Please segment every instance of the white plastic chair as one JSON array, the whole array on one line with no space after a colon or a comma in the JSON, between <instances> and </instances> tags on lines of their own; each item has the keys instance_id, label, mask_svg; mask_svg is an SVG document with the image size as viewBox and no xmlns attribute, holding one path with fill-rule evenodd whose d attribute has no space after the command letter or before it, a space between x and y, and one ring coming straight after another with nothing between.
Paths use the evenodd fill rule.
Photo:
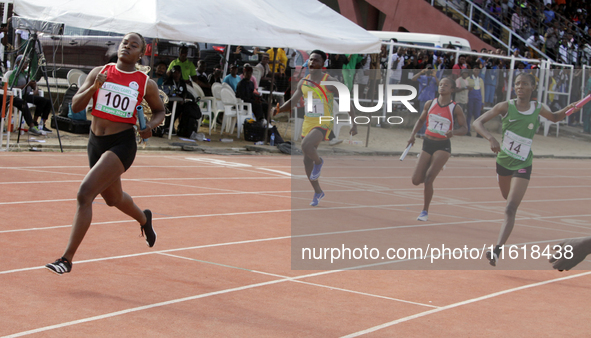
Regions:
<instances>
[{"instance_id":1,"label":"white plastic chair","mask_svg":"<svg viewBox=\"0 0 591 338\"><path fill-rule=\"evenodd\" d=\"M235 119L237 123L239 111L241 107L235 96L234 92L230 89L226 88L222 88L220 95L222 102L224 106L224 114L221 128L220 135L222 135L224 131L229 132L229 134L233 134Z\"/></svg>"},{"instance_id":2,"label":"white plastic chair","mask_svg":"<svg viewBox=\"0 0 591 338\"><path fill-rule=\"evenodd\" d=\"M233 133L234 125L235 121L234 118L237 118L240 107L236 99L234 92L230 89L226 88L222 88L220 92L220 96L222 103L224 106L224 114L220 134L222 135L224 131L231 133Z\"/></svg>"},{"instance_id":3,"label":"white plastic chair","mask_svg":"<svg viewBox=\"0 0 591 338\"><path fill-rule=\"evenodd\" d=\"M211 135L211 131L213 126L216 124L211 121L216 122L213 118L213 109L215 98L211 96L205 96L204 92L200 86L193 82L193 87L187 86L188 91L192 94L195 98L200 97L199 105L201 110L202 116L198 122L198 129L199 129L203 120L203 116L206 115L208 116L210 122L209 125L209 135ZM217 114L214 115L217 117Z\"/></svg>"},{"instance_id":4,"label":"white plastic chair","mask_svg":"<svg viewBox=\"0 0 591 338\"><path fill-rule=\"evenodd\" d=\"M212 84L212 93L214 97L213 114L214 118L213 129L216 130L217 124L217 118L220 112L224 112L224 105L221 99L221 91L224 86L222 84L215 82L217 83Z\"/></svg>"},{"instance_id":5,"label":"white plastic chair","mask_svg":"<svg viewBox=\"0 0 591 338\"><path fill-rule=\"evenodd\" d=\"M227 88L230 89L233 93L234 91L234 89L228 84L224 82L223 84L222 82L222 86L223 88Z\"/></svg>"},{"instance_id":6,"label":"white plastic chair","mask_svg":"<svg viewBox=\"0 0 591 338\"><path fill-rule=\"evenodd\" d=\"M556 137L560 136L559 135L559 128L560 122L553 122L547 119L540 115L539 117L540 121L540 124L543 124L544 128L544 135L545 137L548 135L550 126L554 124L555 126L556 124Z\"/></svg>"},{"instance_id":7,"label":"white plastic chair","mask_svg":"<svg viewBox=\"0 0 591 338\"><path fill-rule=\"evenodd\" d=\"M79 83L78 81L81 75L86 74L82 71L77 69L71 69L67 74L67 80L70 87L73 84L79 85Z\"/></svg>"},{"instance_id":8,"label":"white plastic chair","mask_svg":"<svg viewBox=\"0 0 591 338\"><path fill-rule=\"evenodd\" d=\"M84 73L82 74L78 77L78 83L77 81L78 88L82 87L82 86L84 83L88 75Z\"/></svg>"}]
</instances>

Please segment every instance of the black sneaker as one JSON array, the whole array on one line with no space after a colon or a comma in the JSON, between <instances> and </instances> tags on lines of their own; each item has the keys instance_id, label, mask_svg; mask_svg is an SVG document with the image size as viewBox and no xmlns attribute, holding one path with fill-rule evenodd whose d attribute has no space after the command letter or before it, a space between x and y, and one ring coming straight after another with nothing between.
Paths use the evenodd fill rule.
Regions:
<instances>
[{"instance_id":1,"label":"black sneaker","mask_svg":"<svg viewBox=\"0 0 591 338\"><path fill-rule=\"evenodd\" d=\"M147 243L149 247L153 247L155 243L157 236L157 235L152 226L152 215L151 210L147 209L143 211L147 218L145 225L141 226L142 236L145 236L146 240Z\"/></svg>"},{"instance_id":2,"label":"black sneaker","mask_svg":"<svg viewBox=\"0 0 591 338\"><path fill-rule=\"evenodd\" d=\"M489 264L493 266L496 266L496 261L498 261L500 253L501 253L501 246L497 245L492 252L490 251L489 250L486 254L486 258L489 260Z\"/></svg>"},{"instance_id":3,"label":"black sneaker","mask_svg":"<svg viewBox=\"0 0 591 338\"><path fill-rule=\"evenodd\" d=\"M71 272L72 268L72 263L63 257L62 257L58 259L53 263L46 264L45 267L51 271L59 275L63 275L62 274Z\"/></svg>"}]
</instances>

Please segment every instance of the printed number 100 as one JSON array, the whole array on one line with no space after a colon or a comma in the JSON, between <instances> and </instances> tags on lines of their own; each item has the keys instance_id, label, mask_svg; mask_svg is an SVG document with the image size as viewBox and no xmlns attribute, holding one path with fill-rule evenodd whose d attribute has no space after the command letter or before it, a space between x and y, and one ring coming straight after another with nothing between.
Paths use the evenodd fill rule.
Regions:
<instances>
[{"instance_id":1,"label":"printed number 100","mask_svg":"<svg viewBox=\"0 0 591 338\"><path fill-rule=\"evenodd\" d=\"M117 109L121 106L121 110L125 111L129 108L130 100L128 97L123 97L123 100L119 94L115 94L113 97L113 101L111 106L111 99L112 93L110 92L104 96L108 99L106 105Z\"/></svg>"}]
</instances>

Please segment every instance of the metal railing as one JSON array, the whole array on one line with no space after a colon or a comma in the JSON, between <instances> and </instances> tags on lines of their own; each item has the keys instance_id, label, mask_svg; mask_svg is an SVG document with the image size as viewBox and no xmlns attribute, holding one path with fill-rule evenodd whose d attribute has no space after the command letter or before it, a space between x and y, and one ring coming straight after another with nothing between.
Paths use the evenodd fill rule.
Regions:
<instances>
[{"instance_id":1,"label":"metal railing","mask_svg":"<svg viewBox=\"0 0 591 338\"><path fill-rule=\"evenodd\" d=\"M463 0L468 7L467 11L469 15L465 14L458 6L451 1L445 0L438 0L445 2L446 8L447 10L451 9L465 19L468 23L468 31L472 32L472 26L475 26L488 35L502 46L506 48L510 54L512 51L512 42L518 40L522 42L547 60L552 60L551 58L539 49L531 45L529 45L525 39L504 24L479 6L474 4L471 0ZM501 39L503 31L499 32L498 36L496 36L494 31L490 31L474 20L474 14L477 10L485 19L484 21L498 25L499 30L504 30L508 37L508 41L506 42Z\"/></svg>"},{"instance_id":2,"label":"metal railing","mask_svg":"<svg viewBox=\"0 0 591 338\"><path fill-rule=\"evenodd\" d=\"M383 44L389 46L389 55L393 55L394 47L400 47L424 50L438 51L445 53L454 53L457 59L460 54L467 55L480 56L505 60L510 62L509 68L499 71L506 71L507 76L506 91L506 100L510 100L513 89L513 79L516 68L516 62L521 61L532 63L539 64L539 68L535 70L535 74L538 78L538 93L537 95L539 102L547 103L550 95L562 95L567 97L569 103L574 90L573 85L574 71L575 67L573 65L556 63L550 60L546 60L519 58L514 56L505 56L499 55L448 49L391 42L383 42ZM568 86L564 92L558 91L549 91L551 66L570 69L569 80ZM390 67L391 63L389 61L385 76L386 81L391 78L392 70ZM585 93L584 89L585 77L583 74L583 84L581 87L581 99ZM386 117L386 105L383 108L383 116ZM587 69L591 69L589 66L583 66L583 70ZM570 116L563 122L568 123ZM580 119L582 124L582 114L580 114ZM484 107L488 109L493 107Z\"/></svg>"}]
</instances>

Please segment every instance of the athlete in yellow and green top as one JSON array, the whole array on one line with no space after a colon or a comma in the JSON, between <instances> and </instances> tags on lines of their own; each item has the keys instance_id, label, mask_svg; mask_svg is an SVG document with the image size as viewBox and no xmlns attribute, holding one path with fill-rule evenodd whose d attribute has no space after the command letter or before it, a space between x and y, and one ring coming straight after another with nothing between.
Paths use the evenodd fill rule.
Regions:
<instances>
[{"instance_id":1,"label":"athlete in yellow and green top","mask_svg":"<svg viewBox=\"0 0 591 338\"><path fill-rule=\"evenodd\" d=\"M279 112L290 111L293 103L297 103L303 97L306 101L308 98L308 92L312 92L312 110L308 111L306 103L306 113L303 124L302 131L303 140L301 145L304 158L304 164L306 173L315 191L311 206L317 206L320 200L324 197L324 193L320 187L318 180L324 161L318 156L317 149L322 140L328 140L328 137L333 127L333 121L329 118L320 118L323 117L333 117L333 99L335 90L331 92L332 87L321 85L321 81L338 81L338 80L321 71L327 57L325 53L319 50L315 50L310 53L308 64L310 73L304 79L300 80L295 91L290 100L286 101L279 109ZM354 113L350 110L349 114L352 122L351 135L357 135L357 128L354 121L355 117Z\"/></svg>"},{"instance_id":2,"label":"athlete in yellow and green top","mask_svg":"<svg viewBox=\"0 0 591 338\"><path fill-rule=\"evenodd\" d=\"M495 266L502 247L506 242L511 233L514 226L517 209L527 189L532 169L532 140L539 124L538 119L539 115L553 122L558 122L565 118L566 111L571 108L580 109L575 107L574 103L557 112L551 112L549 107L535 101L531 101L532 95L536 87L536 78L530 73L520 73L515 79L514 88L518 98L500 103L474 121L473 126L478 133L490 142L491 150L497 154L496 165L499 186L503 197L507 200L504 220L496 246L492 252L487 252L487 257L491 265ZM500 114L502 121L502 140L500 144L483 125Z\"/></svg>"}]
</instances>

